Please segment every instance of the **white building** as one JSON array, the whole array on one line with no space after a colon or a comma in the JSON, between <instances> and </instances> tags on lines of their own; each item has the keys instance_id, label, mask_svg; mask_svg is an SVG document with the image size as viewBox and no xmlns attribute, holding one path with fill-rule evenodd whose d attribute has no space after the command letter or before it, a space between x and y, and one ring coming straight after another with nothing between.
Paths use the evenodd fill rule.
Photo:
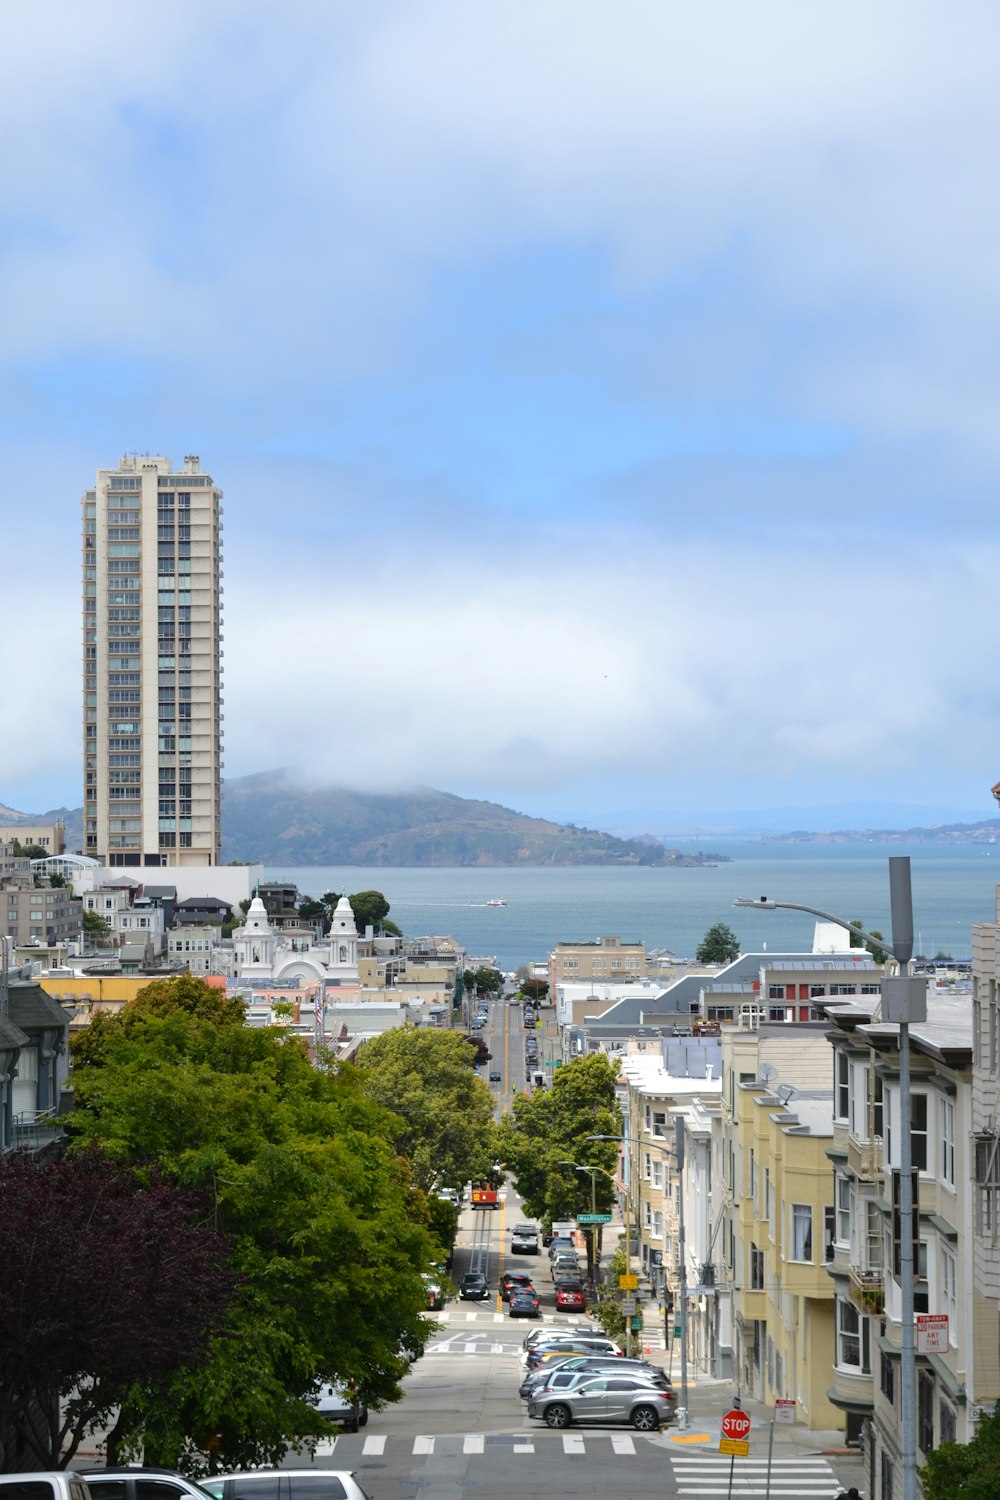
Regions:
<instances>
[{"instance_id":1,"label":"white building","mask_svg":"<svg viewBox=\"0 0 1000 1500\"><path fill-rule=\"evenodd\" d=\"M336 908L329 936L319 943L307 944L296 938L287 938L282 932L271 927L264 903L258 895L252 900L244 924L233 932L234 976L241 983L263 985L296 978L306 982L317 981L329 984L357 986L359 981L358 954L358 935L353 911L346 896L341 897Z\"/></svg>"}]
</instances>

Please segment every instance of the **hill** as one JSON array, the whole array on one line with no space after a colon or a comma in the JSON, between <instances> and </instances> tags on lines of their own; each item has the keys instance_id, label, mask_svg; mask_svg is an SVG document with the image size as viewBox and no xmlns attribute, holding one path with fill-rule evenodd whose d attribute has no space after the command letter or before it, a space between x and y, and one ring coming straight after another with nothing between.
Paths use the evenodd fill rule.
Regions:
<instances>
[{"instance_id":1,"label":"hill","mask_svg":"<svg viewBox=\"0 0 1000 1500\"><path fill-rule=\"evenodd\" d=\"M341 787L305 788L286 772L273 770L227 781L223 790L224 860L260 859L269 865L452 866L636 865L693 866L718 862L716 856L678 853L649 838L622 839L600 832L522 815L492 802L468 799L426 787L393 794L360 792Z\"/></svg>"}]
</instances>

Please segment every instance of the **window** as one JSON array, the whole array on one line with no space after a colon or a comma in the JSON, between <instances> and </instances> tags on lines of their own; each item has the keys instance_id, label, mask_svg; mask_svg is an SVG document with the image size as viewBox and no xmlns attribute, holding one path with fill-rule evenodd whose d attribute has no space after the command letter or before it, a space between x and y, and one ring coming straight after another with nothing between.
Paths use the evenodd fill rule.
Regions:
<instances>
[{"instance_id":1,"label":"window","mask_svg":"<svg viewBox=\"0 0 1000 1500\"><path fill-rule=\"evenodd\" d=\"M870 1373L870 1319L863 1317L851 1301L838 1297L836 1301L837 1361L839 1367L865 1374Z\"/></svg>"},{"instance_id":2,"label":"window","mask_svg":"<svg viewBox=\"0 0 1000 1500\"><path fill-rule=\"evenodd\" d=\"M949 1402L942 1398L939 1403L939 1443L955 1442L957 1434L957 1425L955 1408Z\"/></svg>"},{"instance_id":3,"label":"window","mask_svg":"<svg viewBox=\"0 0 1000 1500\"><path fill-rule=\"evenodd\" d=\"M750 1286L752 1290L763 1290L765 1283L765 1253L751 1243L750 1250Z\"/></svg>"},{"instance_id":4,"label":"window","mask_svg":"<svg viewBox=\"0 0 1000 1500\"><path fill-rule=\"evenodd\" d=\"M663 1182L663 1164L660 1160L656 1160L651 1163L652 1179L652 1186L655 1188L662 1188Z\"/></svg>"},{"instance_id":5,"label":"window","mask_svg":"<svg viewBox=\"0 0 1000 1500\"><path fill-rule=\"evenodd\" d=\"M890 1404L895 1405L895 1365L892 1357L882 1353L880 1357L880 1385L881 1393Z\"/></svg>"},{"instance_id":6,"label":"window","mask_svg":"<svg viewBox=\"0 0 1000 1500\"><path fill-rule=\"evenodd\" d=\"M918 1377L917 1441L919 1449L926 1454L933 1450L934 1444L933 1410L934 1406L934 1379L926 1370L919 1370Z\"/></svg>"},{"instance_id":7,"label":"window","mask_svg":"<svg viewBox=\"0 0 1000 1500\"><path fill-rule=\"evenodd\" d=\"M845 1051L839 1050L835 1055L835 1098L836 1118L845 1121L849 1119L850 1074L849 1058Z\"/></svg>"},{"instance_id":8,"label":"window","mask_svg":"<svg viewBox=\"0 0 1000 1500\"><path fill-rule=\"evenodd\" d=\"M891 1456L883 1450L880 1459L880 1495L879 1500L893 1500L894 1494L894 1477L895 1467Z\"/></svg>"},{"instance_id":9,"label":"window","mask_svg":"<svg viewBox=\"0 0 1000 1500\"><path fill-rule=\"evenodd\" d=\"M656 1137L665 1138L667 1134L667 1117L666 1112L660 1111L653 1111L652 1118L652 1134Z\"/></svg>"},{"instance_id":10,"label":"window","mask_svg":"<svg viewBox=\"0 0 1000 1500\"><path fill-rule=\"evenodd\" d=\"M791 1204L791 1259L798 1261L811 1262L813 1258L812 1246L813 1240L812 1206L807 1204Z\"/></svg>"},{"instance_id":11,"label":"window","mask_svg":"<svg viewBox=\"0 0 1000 1500\"><path fill-rule=\"evenodd\" d=\"M845 1174L838 1174L836 1178L836 1239L839 1244L846 1245L850 1244L852 1208L852 1180Z\"/></svg>"},{"instance_id":12,"label":"window","mask_svg":"<svg viewBox=\"0 0 1000 1500\"><path fill-rule=\"evenodd\" d=\"M653 1237L662 1238L663 1232L663 1214L659 1211L654 1211L653 1218Z\"/></svg>"},{"instance_id":13,"label":"window","mask_svg":"<svg viewBox=\"0 0 1000 1500\"><path fill-rule=\"evenodd\" d=\"M940 1311L949 1317L949 1343L953 1348L956 1344L956 1322L957 1300L956 1257L954 1252L950 1247L943 1245L940 1248Z\"/></svg>"},{"instance_id":14,"label":"window","mask_svg":"<svg viewBox=\"0 0 1000 1500\"><path fill-rule=\"evenodd\" d=\"M955 1185L955 1105L952 1099L941 1099L941 1176L944 1183L952 1189Z\"/></svg>"},{"instance_id":15,"label":"window","mask_svg":"<svg viewBox=\"0 0 1000 1500\"><path fill-rule=\"evenodd\" d=\"M911 1124L912 1164L914 1168L924 1172L928 1171L928 1097L926 1093L913 1093L911 1097Z\"/></svg>"}]
</instances>

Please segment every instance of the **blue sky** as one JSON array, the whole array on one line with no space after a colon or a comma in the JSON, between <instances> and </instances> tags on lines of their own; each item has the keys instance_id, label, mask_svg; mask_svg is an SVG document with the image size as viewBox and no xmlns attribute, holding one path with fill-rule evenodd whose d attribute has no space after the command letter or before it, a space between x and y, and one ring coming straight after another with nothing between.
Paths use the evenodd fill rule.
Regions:
<instances>
[{"instance_id":1,"label":"blue sky","mask_svg":"<svg viewBox=\"0 0 1000 1500\"><path fill-rule=\"evenodd\" d=\"M382 788L423 782L589 823L650 824L718 809L885 803L988 814L999 767L996 507L1000 454L997 17L991 5L675 5L663 0L355 3L61 4L9 6L0 69L0 302L0 421L7 619L32 618L32 649L7 661L0 719L0 801L26 810L79 801L79 494L125 450L198 454L225 489L226 774L297 764L312 778Z\"/></svg>"}]
</instances>

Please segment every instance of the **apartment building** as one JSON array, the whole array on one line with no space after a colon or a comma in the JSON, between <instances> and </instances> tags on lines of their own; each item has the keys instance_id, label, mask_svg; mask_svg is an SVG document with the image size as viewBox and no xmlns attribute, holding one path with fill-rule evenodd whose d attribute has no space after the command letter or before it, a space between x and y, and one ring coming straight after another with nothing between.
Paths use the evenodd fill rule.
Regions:
<instances>
[{"instance_id":1,"label":"apartment building","mask_svg":"<svg viewBox=\"0 0 1000 1500\"><path fill-rule=\"evenodd\" d=\"M647 975L653 976L660 972L658 965L649 960L644 943L623 941L619 936L606 936L594 941L574 942L558 942L549 955L549 1002L555 1005L559 986L568 981L637 979Z\"/></svg>"},{"instance_id":2,"label":"apartment building","mask_svg":"<svg viewBox=\"0 0 1000 1500\"><path fill-rule=\"evenodd\" d=\"M822 1023L747 1021L722 1030L723 1071L719 1176L721 1190L720 1271L717 1280L733 1289L735 1373L745 1389L760 1400L794 1399L797 1419L812 1427L835 1429L844 1426L843 1415L827 1395L834 1354L834 1294L824 1266L833 1213L833 1179L827 1152L832 1142L832 1051Z\"/></svg>"},{"instance_id":3,"label":"apartment building","mask_svg":"<svg viewBox=\"0 0 1000 1500\"><path fill-rule=\"evenodd\" d=\"M0 888L0 934L11 937L16 947L49 944L64 944L80 936L82 917L81 903L64 887L35 886L31 883L27 886L10 884Z\"/></svg>"},{"instance_id":4,"label":"apartment building","mask_svg":"<svg viewBox=\"0 0 1000 1500\"><path fill-rule=\"evenodd\" d=\"M112 866L217 865L220 855L221 690L220 685L221 491L192 455L176 473L167 457L128 454L115 469L98 469L95 487L82 496L83 622L84 853Z\"/></svg>"},{"instance_id":5,"label":"apartment building","mask_svg":"<svg viewBox=\"0 0 1000 1500\"><path fill-rule=\"evenodd\" d=\"M65 825L61 819L53 824L37 825L7 825L0 827L0 844L12 844L16 842L23 848L28 847L44 849L46 856L62 855L65 851Z\"/></svg>"},{"instance_id":6,"label":"apartment building","mask_svg":"<svg viewBox=\"0 0 1000 1500\"><path fill-rule=\"evenodd\" d=\"M901 1303L895 1264L892 1221L893 1169L899 1167L900 1116L898 1027L880 1020L877 1002L859 1000L828 1007L834 1053L834 1236L828 1270L836 1292L836 1351L831 1399L846 1412L849 1434L867 1424L872 1438L866 1445L870 1492L880 1500L900 1500L902 1481L899 1440ZM916 1428L918 1464L942 1441L967 1442L973 1433L976 1416L1000 1394L997 1365L997 1317L988 1295L988 1280L980 1281L974 1260L973 1121L973 1020L971 996L928 994L927 1021L911 1024L911 1138L913 1166L918 1174L915 1315L947 1317L939 1350L917 1355Z\"/></svg>"},{"instance_id":7,"label":"apartment building","mask_svg":"<svg viewBox=\"0 0 1000 1500\"><path fill-rule=\"evenodd\" d=\"M973 990L972 1013L972 1165L972 1321L978 1340L973 1391L968 1414L973 1421L982 1404L1000 1398L1000 987L1000 886L997 890L997 922L972 926Z\"/></svg>"}]
</instances>

